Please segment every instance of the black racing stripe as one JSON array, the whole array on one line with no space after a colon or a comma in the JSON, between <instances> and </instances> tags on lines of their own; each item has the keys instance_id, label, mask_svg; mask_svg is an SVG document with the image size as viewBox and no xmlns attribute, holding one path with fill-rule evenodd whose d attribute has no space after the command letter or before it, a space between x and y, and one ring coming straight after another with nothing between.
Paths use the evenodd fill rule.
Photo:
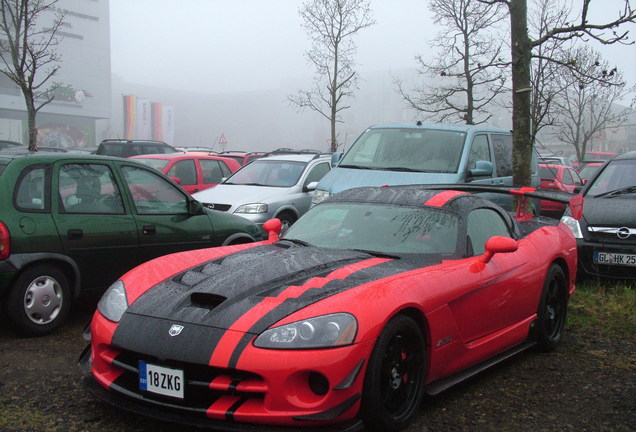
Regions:
<instances>
[{"instance_id":1,"label":"black racing stripe","mask_svg":"<svg viewBox=\"0 0 636 432\"><path fill-rule=\"evenodd\" d=\"M123 347L128 350L162 359L168 359L192 363L207 364L214 348L223 335L224 330L188 323L181 323L184 327L179 336L170 336L169 331L172 324L181 324L175 321L126 313L114 333L112 341L113 346Z\"/></svg>"},{"instance_id":2,"label":"black racing stripe","mask_svg":"<svg viewBox=\"0 0 636 432\"><path fill-rule=\"evenodd\" d=\"M234 415L237 409L239 409L241 405L243 405L248 399L243 397L236 401L228 410L225 415L226 419L230 421L234 421Z\"/></svg>"},{"instance_id":3,"label":"black racing stripe","mask_svg":"<svg viewBox=\"0 0 636 432\"><path fill-rule=\"evenodd\" d=\"M260 334L272 325L294 312L305 306L315 303L331 296L348 290L356 287L371 280L376 280L393 276L412 269L411 265L407 267L396 266L394 261L389 261L356 271L343 279L335 279L330 281L320 288L309 288L300 297L287 299L257 320L243 336L233 351L229 362L228 367L235 368L244 350L255 336Z\"/></svg>"}]
</instances>

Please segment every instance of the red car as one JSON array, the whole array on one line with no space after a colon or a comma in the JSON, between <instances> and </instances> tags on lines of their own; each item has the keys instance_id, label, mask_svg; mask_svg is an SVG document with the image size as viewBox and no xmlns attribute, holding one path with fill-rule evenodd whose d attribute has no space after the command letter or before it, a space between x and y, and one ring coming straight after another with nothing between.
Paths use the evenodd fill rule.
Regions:
<instances>
[{"instance_id":1,"label":"red car","mask_svg":"<svg viewBox=\"0 0 636 432\"><path fill-rule=\"evenodd\" d=\"M539 164L540 186L541 189L556 190L573 193L576 187L582 186L583 182L575 169L571 167L563 165ZM565 210L566 204L558 202L546 200L541 200L541 213L550 216L560 217Z\"/></svg>"},{"instance_id":2,"label":"red car","mask_svg":"<svg viewBox=\"0 0 636 432\"><path fill-rule=\"evenodd\" d=\"M91 344L80 358L79 366L90 373L84 380L89 389L108 402L143 415L211 427L216 431L295 430L325 428L331 431L395 431L405 428L419 408L424 394L436 394L482 370L532 346L547 352L556 348L563 336L568 302L575 289L577 261L576 241L570 229L553 218L537 218L519 211L515 217L487 199L466 190L502 192L502 188L461 187L462 191L433 186L395 186L351 189L332 196L311 209L279 238L281 223L277 218L265 223L269 241L173 254L140 265L113 284L101 299L90 326ZM525 188L509 192L520 197L524 209L526 199L559 195ZM560 194L558 199L567 203L571 194Z\"/></svg>"},{"instance_id":3,"label":"red car","mask_svg":"<svg viewBox=\"0 0 636 432\"><path fill-rule=\"evenodd\" d=\"M216 156L191 153L174 153L170 154L158 154L142 155L130 157L130 159L135 159L162 172L173 179L185 190L191 194L211 187L221 182L223 178L228 177L233 173L239 169L241 165L234 159Z\"/></svg>"}]
</instances>

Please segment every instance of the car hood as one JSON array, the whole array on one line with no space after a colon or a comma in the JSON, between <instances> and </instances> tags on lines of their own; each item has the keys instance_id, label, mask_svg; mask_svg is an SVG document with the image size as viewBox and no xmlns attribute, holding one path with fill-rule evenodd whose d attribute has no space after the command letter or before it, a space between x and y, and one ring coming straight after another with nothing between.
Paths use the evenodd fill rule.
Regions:
<instances>
[{"instance_id":1,"label":"car hood","mask_svg":"<svg viewBox=\"0 0 636 432\"><path fill-rule=\"evenodd\" d=\"M635 228L634 218L636 214L636 195L632 194L616 197L607 197L595 198L587 196L584 199L583 221L589 226L604 227L621 227L626 226L631 228Z\"/></svg>"},{"instance_id":2,"label":"car hood","mask_svg":"<svg viewBox=\"0 0 636 432\"><path fill-rule=\"evenodd\" d=\"M248 249L200 264L154 286L139 297L124 314L113 336L114 345L155 356L169 358L180 358L208 363L211 353L227 333L237 335L248 343L253 337L292 313L320 300L366 283L413 269L413 264L400 260L374 257L362 252L301 246L282 241ZM181 337L169 336L174 325L182 327Z\"/></svg>"},{"instance_id":3,"label":"car hood","mask_svg":"<svg viewBox=\"0 0 636 432\"><path fill-rule=\"evenodd\" d=\"M200 192L193 194L194 198L203 203L229 204L236 206L249 203L270 202L276 197L289 194L296 186L290 187L277 187L244 185L218 184L218 185Z\"/></svg>"},{"instance_id":4,"label":"car hood","mask_svg":"<svg viewBox=\"0 0 636 432\"><path fill-rule=\"evenodd\" d=\"M371 170L359 169L336 167L324 176L320 181L317 187L320 190L325 190L333 194L349 189L365 186L399 185L418 184L450 184L463 183L462 175L455 173L406 172L399 171L377 170Z\"/></svg>"}]
</instances>

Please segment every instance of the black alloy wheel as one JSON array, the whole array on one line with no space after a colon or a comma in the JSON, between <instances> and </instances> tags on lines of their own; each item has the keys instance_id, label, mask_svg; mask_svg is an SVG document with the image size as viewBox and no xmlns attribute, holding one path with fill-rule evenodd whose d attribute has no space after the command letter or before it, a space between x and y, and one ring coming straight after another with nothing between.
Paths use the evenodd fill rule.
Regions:
<instances>
[{"instance_id":1,"label":"black alloy wheel","mask_svg":"<svg viewBox=\"0 0 636 432\"><path fill-rule=\"evenodd\" d=\"M559 344L563 336L567 315L568 294L566 277L560 266L553 264L549 269L544 283L542 295L539 306L535 337L539 350L546 352L553 351Z\"/></svg>"},{"instance_id":2,"label":"black alloy wheel","mask_svg":"<svg viewBox=\"0 0 636 432\"><path fill-rule=\"evenodd\" d=\"M398 315L386 325L375 344L366 372L361 409L361 416L365 424L365 430L380 432L398 431L406 427L412 419L421 402L424 391L424 382L426 366L425 355L425 341L421 330L414 320L406 316Z\"/></svg>"}]
</instances>

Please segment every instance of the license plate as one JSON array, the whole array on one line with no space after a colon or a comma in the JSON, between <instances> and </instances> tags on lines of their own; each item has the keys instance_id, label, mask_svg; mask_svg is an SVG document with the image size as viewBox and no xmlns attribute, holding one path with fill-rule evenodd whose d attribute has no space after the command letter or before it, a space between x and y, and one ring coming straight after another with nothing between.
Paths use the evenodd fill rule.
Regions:
<instances>
[{"instance_id":1,"label":"license plate","mask_svg":"<svg viewBox=\"0 0 636 432\"><path fill-rule=\"evenodd\" d=\"M162 395L183 399L184 395L184 385L183 370L168 368L140 361L139 364L139 385L140 389Z\"/></svg>"},{"instance_id":2,"label":"license plate","mask_svg":"<svg viewBox=\"0 0 636 432\"><path fill-rule=\"evenodd\" d=\"M615 265L636 266L636 255L634 254L611 253L607 252L594 252L593 257L593 261L595 264L608 265Z\"/></svg>"}]
</instances>

